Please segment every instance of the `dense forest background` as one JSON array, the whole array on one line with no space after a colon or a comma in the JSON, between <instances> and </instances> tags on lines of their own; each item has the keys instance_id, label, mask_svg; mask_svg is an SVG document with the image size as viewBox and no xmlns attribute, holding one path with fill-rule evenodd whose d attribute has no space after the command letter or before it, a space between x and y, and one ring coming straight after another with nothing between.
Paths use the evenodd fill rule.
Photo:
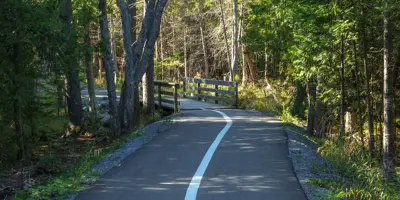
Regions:
<instances>
[{"instance_id":1,"label":"dense forest background","mask_svg":"<svg viewBox=\"0 0 400 200\"><path fill-rule=\"evenodd\" d=\"M240 82L239 107L243 109L254 109L275 114L285 121L304 126L306 133L321 142L321 154L331 156L344 173L363 175L353 178L358 192L369 194L372 200L378 197L390 199L398 188L396 184L400 155L399 145L400 111L400 1L348 0L331 1L281 0L118 0L2 0L0 4L0 92L0 169L7 182L0 183L0 191L13 193L20 188L24 188L31 173L46 175L39 183L46 183L51 179L48 174L59 175L86 159L86 154L122 141L137 128L160 118L163 114L154 107L154 80L180 82L183 77L193 77L235 81ZM107 107L100 107L94 96L97 88L107 90ZM101 109L110 116L106 127L99 117ZM82 98L81 90L88 90L88 97ZM122 95L117 102L118 91ZM143 101L141 109L139 98Z\"/></svg>"}]
</instances>

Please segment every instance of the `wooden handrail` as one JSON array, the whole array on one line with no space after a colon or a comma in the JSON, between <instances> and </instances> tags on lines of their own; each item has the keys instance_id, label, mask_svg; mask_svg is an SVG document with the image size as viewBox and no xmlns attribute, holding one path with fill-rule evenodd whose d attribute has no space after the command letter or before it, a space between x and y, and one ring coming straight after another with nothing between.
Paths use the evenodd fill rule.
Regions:
<instances>
[{"instance_id":1,"label":"wooden handrail","mask_svg":"<svg viewBox=\"0 0 400 200\"><path fill-rule=\"evenodd\" d=\"M196 96L198 100L207 99L214 100L217 105L220 101L227 103L233 103L235 107L238 107L238 86L237 82L224 81L218 80L207 79L195 78L187 77L182 79L183 83L183 97L186 97L186 89L190 89L195 91L197 93L193 95ZM219 87L220 86L226 86L230 87L234 89L234 91L230 90L224 90ZM201 91L214 92L215 95L213 96L205 94L202 94ZM232 98L227 98L219 97L219 94L223 94L232 96ZM214 88L208 88L204 86L202 88L201 84L206 85L214 85ZM197 86L191 86L187 84L189 83L193 83Z\"/></svg>"}]
</instances>

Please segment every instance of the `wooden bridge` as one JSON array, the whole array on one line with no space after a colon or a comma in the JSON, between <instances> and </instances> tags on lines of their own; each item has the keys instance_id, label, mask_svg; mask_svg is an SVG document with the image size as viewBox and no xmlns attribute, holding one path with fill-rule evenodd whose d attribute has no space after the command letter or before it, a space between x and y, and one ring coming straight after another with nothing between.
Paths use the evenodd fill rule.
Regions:
<instances>
[{"instance_id":1,"label":"wooden bridge","mask_svg":"<svg viewBox=\"0 0 400 200\"><path fill-rule=\"evenodd\" d=\"M176 112L180 110L216 109L236 108L238 104L238 86L236 82L223 81L217 80L194 78L183 78L181 83L174 83L159 81L155 81L155 104L163 108L172 109Z\"/></svg>"},{"instance_id":2,"label":"wooden bridge","mask_svg":"<svg viewBox=\"0 0 400 200\"><path fill-rule=\"evenodd\" d=\"M180 110L189 110L212 109L219 109L236 108L238 104L238 90L237 83L235 82L195 78L185 78L179 83L174 83L159 81L155 81L155 86L154 90L155 98L155 104L160 107L178 112ZM108 104L107 95L107 91L103 89L96 89L96 101L98 105ZM88 103L89 96L87 90L83 90L82 95L83 99ZM117 91L117 99L119 102L120 93Z\"/></svg>"}]
</instances>

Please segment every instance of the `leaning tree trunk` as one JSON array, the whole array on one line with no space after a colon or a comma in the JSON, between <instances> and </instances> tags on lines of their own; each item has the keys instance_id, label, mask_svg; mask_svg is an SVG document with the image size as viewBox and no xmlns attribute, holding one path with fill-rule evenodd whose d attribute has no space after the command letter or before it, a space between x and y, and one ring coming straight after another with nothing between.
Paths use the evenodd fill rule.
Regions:
<instances>
[{"instance_id":1,"label":"leaning tree trunk","mask_svg":"<svg viewBox=\"0 0 400 200\"><path fill-rule=\"evenodd\" d=\"M390 179L394 179L395 175L393 159L394 159L394 126L393 119L394 121L393 104L393 66L392 59L393 37L393 26L391 17L388 11L384 11L383 16L384 14L384 74L384 118L383 141L383 164L384 174L386 178Z\"/></svg>"},{"instance_id":2,"label":"leaning tree trunk","mask_svg":"<svg viewBox=\"0 0 400 200\"><path fill-rule=\"evenodd\" d=\"M95 124L96 116L96 100L94 83L92 59L92 50L90 38L90 22L86 22L84 28L84 40L87 47L87 49L85 53L85 65L87 82L88 86L89 102L89 106L90 120L93 126L94 122Z\"/></svg>"},{"instance_id":3,"label":"leaning tree trunk","mask_svg":"<svg viewBox=\"0 0 400 200\"><path fill-rule=\"evenodd\" d=\"M317 98L316 93L316 86L314 80L311 78L308 83L307 87L308 97L308 101L309 105L308 112L307 124L306 133L312 136L314 134L315 122L315 117L316 113L315 110L315 106Z\"/></svg>"},{"instance_id":4,"label":"leaning tree trunk","mask_svg":"<svg viewBox=\"0 0 400 200\"><path fill-rule=\"evenodd\" d=\"M106 74L107 89L109 104L109 110L111 129L114 135L119 135L120 131L120 126L118 117L117 100L116 89L114 77L114 72L115 72L112 53L111 46L110 37L110 33L108 25L107 14L107 9L106 0L99 0L99 9L101 13L100 18L100 22L101 36L104 46L104 62Z\"/></svg>"},{"instance_id":5,"label":"leaning tree trunk","mask_svg":"<svg viewBox=\"0 0 400 200\"><path fill-rule=\"evenodd\" d=\"M64 22L64 26L66 35L66 40L67 48L65 53L67 61L67 100L69 119L68 129L67 135L78 133L81 129L83 124L83 112L81 96L80 85L78 64L74 55L75 55L76 42L74 34L74 28L72 22L72 4L71 0L64 0L63 10L61 16Z\"/></svg>"}]
</instances>

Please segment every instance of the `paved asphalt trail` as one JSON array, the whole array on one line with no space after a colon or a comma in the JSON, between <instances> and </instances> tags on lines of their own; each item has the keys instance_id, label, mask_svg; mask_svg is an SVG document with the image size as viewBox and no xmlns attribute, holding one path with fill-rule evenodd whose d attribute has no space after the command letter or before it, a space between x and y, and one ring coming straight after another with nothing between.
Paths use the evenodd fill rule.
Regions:
<instances>
[{"instance_id":1,"label":"paved asphalt trail","mask_svg":"<svg viewBox=\"0 0 400 200\"><path fill-rule=\"evenodd\" d=\"M286 135L277 119L255 112L239 110L221 110L230 117L233 123L220 142L209 163L202 178L196 195L185 199L210 200L214 199L223 200L280 200L302 200L306 198L294 174L288 152ZM115 167L105 174L88 190L80 194L76 199L81 200L124 200L128 199L145 200L184 200L190 183L211 145L227 124L222 115L214 111L207 110L205 111L187 111L171 125L169 129L159 134L156 138L123 161L119 167Z\"/></svg>"}]
</instances>

